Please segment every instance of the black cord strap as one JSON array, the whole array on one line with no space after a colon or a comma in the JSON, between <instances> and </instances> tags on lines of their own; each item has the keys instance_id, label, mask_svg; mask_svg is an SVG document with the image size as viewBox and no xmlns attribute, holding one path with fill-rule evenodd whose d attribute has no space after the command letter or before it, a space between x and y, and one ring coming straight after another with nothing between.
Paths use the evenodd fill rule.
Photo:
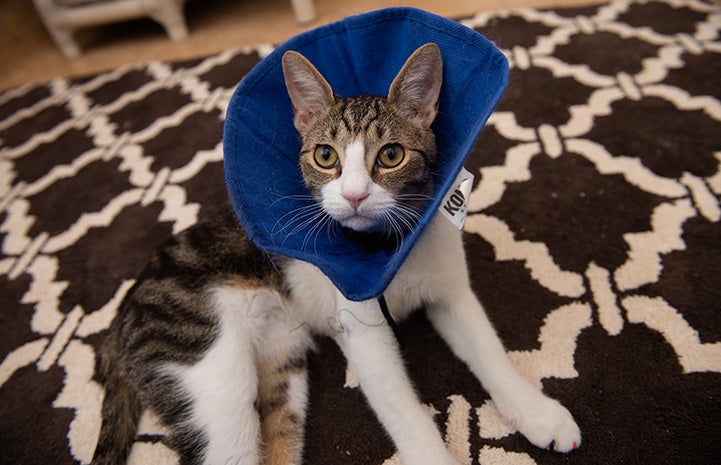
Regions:
<instances>
[{"instance_id":1,"label":"black cord strap","mask_svg":"<svg viewBox=\"0 0 721 465\"><path fill-rule=\"evenodd\" d=\"M405 345L397 323L394 320L388 308L385 298L383 294L378 297L378 301L380 305L381 312L391 328L398 343L401 349L404 349Z\"/></svg>"}]
</instances>

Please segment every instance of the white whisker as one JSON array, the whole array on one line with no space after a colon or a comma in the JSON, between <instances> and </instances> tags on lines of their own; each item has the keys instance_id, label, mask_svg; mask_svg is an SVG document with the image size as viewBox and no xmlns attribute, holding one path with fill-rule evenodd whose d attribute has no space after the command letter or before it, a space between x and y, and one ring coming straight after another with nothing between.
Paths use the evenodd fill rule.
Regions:
<instances>
[{"instance_id":1,"label":"white whisker","mask_svg":"<svg viewBox=\"0 0 721 465\"><path fill-rule=\"evenodd\" d=\"M324 211L319 211L311 215L306 215L305 219L302 220L298 219L299 222L287 233L291 235L299 233L309 225L316 222L320 219L327 215ZM288 227L292 226L289 223Z\"/></svg>"},{"instance_id":2,"label":"white whisker","mask_svg":"<svg viewBox=\"0 0 721 465\"><path fill-rule=\"evenodd\" d=\"M316 198L312 195L308 194L294 194L296 195L291 195L279 196L279 198L272 202L271 205L272 206L281 201L290 200L302 200L300 201L314 200L315 202Z\"/></svg>"},{"instance_id":3,"label":"white whisker","mask_svg":"<svg viewBox=\"0 0 721 465\"><path fill-rule=\"evenodd\" d=\"M290 211L279 218L276 222L273 228L274 233L288 233L289 228L297 229L297 222L303 224L309 219L315 218L319 214L323 213L322 206L314 202L313 204L305 205Z\"/></svg>"},{"instance_id":4,"label":"white whisker","mask_svg":"<svg viewBox=\"0 0 721 465\"><path fill-rule=\"evenodd\" d=\"M407 232L413 229L416 223L411 216L407 214L404 210L399 209L395 209L393 212L397 218L398 222L404 226L404 230Z\"/></svg>"},{"instance_id":5,"label":"white whisker","mask_svg":"<svg viewBox=\"0 0 721 465\"><path fill-rule=\"evenodd\" d=\"M315 219L319 219L308 231L302 243L301 249L305 250L310 242L312 236L313 238L313 248L315 253L317 254L317 240L320 233L325 227L332 219L330 215L324 211Z\"/></svg>"},{"instance_id":6,"label":"white whisker","mask_svg":"<svg viewBox=\"0 0 721 465\"><path fill-rule=\"evenodd\" d=\"M393 235L395 239L397 248L402 244L404 236L403 231L401 226L397 220L394 216L394 210L389 210L384 213L387 223L390 227L389 235Z\"/></svg>"},{"instance_id":7,"label":"white whisker","mask_svg":"<svg viewBox=\"0 0 721 465\"><path fill-rule=\"evenodd\" d=\"M431 200L433 197L429 195L417 193L411 193L407 194L401 194L397 195L396 200L399 201L408 200L415 201L413 200L418 201Z\"/></svg>"}]
</instances>

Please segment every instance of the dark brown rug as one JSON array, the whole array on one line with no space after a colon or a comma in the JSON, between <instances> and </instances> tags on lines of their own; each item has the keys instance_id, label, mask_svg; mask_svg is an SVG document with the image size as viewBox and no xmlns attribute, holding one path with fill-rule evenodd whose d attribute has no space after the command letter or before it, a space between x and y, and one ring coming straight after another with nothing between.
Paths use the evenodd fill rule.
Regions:
<instances>
[{"instance_id":1,"label":"dark brown rug","mask_svg":"<svg viewBox=\"0 0 721 465\"><path fill-rule=\"evenodd\" d=\"M718 6L698 1L670 0L641 3L623 1L575 10L527 10L482 14L463 22L485 33L505 51L512 65L510 85L466 165L477 176L466 233L469 264L475 287L520 371L572 410L584 434L583 447L567 456L536 449L498 418L489 398L461 363L457 363L421 313L402 325L410 374L452 449L464 464L716 464L721 458L721 17ZM98 433L102 389L94 377L96 351L121 299L153 249L168 236L190 225L225 199L220 142L224 111L234 86L267 50L259 47L190 61L122 68L80 80L57 79L43 85L18 88L0 94L0 463L13 465L89 463ZM392 446L347 373L344 360L332 341L321 339L311 361L312 381L305 464L399 464ZM157 465L175 463L156 423L146 416L130 462Z\"/></svg>"}]
</instances>

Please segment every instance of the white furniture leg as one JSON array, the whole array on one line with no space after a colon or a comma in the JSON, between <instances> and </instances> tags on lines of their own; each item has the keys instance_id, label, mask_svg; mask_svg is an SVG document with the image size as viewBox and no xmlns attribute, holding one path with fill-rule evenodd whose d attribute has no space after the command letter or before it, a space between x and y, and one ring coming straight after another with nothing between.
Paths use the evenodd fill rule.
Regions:
<instances>
[{"instance_id":1,"label":"white furniture leg","mask_svg":"<svg viewBox=\"0 0 721 465\"><path fill-rule=\"evenodd\" d=\"M179 41L184 39L188 36L188 31L182 9L182 5L178 5L178 0L156 0L152 2L154 7L150 10L150 15L154 20L163 25L170 39L174 41Z\"/></svg>"},{"instance_id":2,"label":"white furniture leg","mask_svg":"<svg viewBox=\"0 0 721 465\"><path fill-rule=\"evenodd\" d=\"M80 54L80 50L73 38L73 31L80 28L143 17L150 17L164 26L169 37L173 40L183 40L188 34L185 19L183 13L183 7L185 0L121 0L101 1L72 5L57 4L55 0L33 0L37 11L52 38L60 50L66 57L73 58Z\"/></svg>"},{"instance_id":3,"label":"white furniture leg","mask_svg":"<svg viewBox=\"0 0 721 465\"><path fill-rule=\"evenodd\" d=\"M312 21L315 17L315 10L313 0L291 0L292 7L297 21L301 23L307 23Z\"/></svg>"}]
</instances>

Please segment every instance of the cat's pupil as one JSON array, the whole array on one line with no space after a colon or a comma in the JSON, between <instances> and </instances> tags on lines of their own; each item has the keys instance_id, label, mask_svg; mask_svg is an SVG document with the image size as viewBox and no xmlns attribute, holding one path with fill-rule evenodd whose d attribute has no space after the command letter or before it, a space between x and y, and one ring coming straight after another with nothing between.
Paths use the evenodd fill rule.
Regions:
<instances>
[{"instance_id":1,"label":"cat's pupil","mask_svg":"<svg viewBox=\"0 0 721 465\"><path fill-rule=\"evenodd\" d=\"M332 156L332 153L329 147L324 147L322 149L321 147L320 155L323 160L323 161L327 162L331 160Z\"/></svg>"},{"instance_id":2,"label":"cat's pupil","mask_svg":"<svg viewBox=\"0 0 721 465\"><path fill-rule=\"evenodd\" d=\"M397 153L394 147L386 147L384 151L385 158L389 160L390 161L395 161L397 156Z\"/></svg>"}]
</instances>

